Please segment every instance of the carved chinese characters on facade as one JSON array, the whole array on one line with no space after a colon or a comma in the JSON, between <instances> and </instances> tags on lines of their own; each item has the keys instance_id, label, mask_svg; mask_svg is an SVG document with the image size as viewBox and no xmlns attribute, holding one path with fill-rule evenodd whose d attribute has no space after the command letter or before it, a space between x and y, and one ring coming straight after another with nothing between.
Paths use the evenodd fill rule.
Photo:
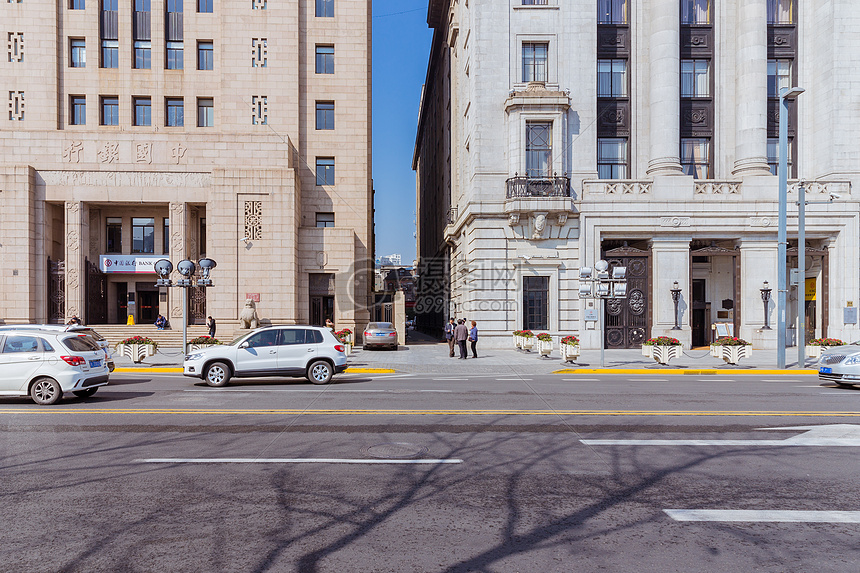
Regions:
<instances>
[{"instance_id":1,"label":"carved chinese characters on facade","mask_svg":"<svg viewBox=\"0 0 860 573\"><path fill-rule=\"evenodd\" d=\"M187 150L188 149L181 144L176 144L172 146L171 151L171 155L175 164L179 164L181 159L183 158Z\"/></svg>"},{"instance_id":2,"label":"carved chinese characters on facade","mask_svg":"<svg viewBox=\"0 0 860 573\"><path fill-rule=\"evenodd\" d=\"M152 143L137 143L136 146L136 157L135 159L137 163L143 163L152 164Z\"/></svg>"},{"instance_id":3,"label":"carved chinese characters on facade","mask_svg":"<svg viewBox=\"0 0 860 573\"><path fill-rule=\"evenodd\" d=\"M119 143L109 142L101 145L97 155L99 162L104 163L114 163L118 161L119 157Z\"/></svg>"},{"instance_id":4,"label":"carved chinese characters on facade","mask_svg":"<svg viewBox=\"0 0 860 573\"><path fill-rule=\"evenodd\" d=\"M83 142L79 141L73 141L66 146L63 151L63 161L70 163L80 163L80 155L83 150Z\"/></svg>"}]
</instances>

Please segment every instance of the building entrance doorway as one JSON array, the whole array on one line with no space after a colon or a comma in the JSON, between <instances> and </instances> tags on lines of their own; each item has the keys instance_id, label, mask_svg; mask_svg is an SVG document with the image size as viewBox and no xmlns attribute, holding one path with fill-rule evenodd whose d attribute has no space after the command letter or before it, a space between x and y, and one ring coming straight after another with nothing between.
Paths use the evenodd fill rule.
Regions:
<instances>
[{"instance_id":1,"label":"building entrance doorway","mask_svg":"<svg viewBox=\"0 0 860 573\"><path fill-rule=\"evenodd\" d=\"M126 282L119 282L114 283L115 289L115 301L116 317L115 322L118 324L124 324L127 322L128 312L128 286Z\"/></svg>"},{"instance_id":2,"label":"building entrance doorway","mask_svg":"<svg viewBox=\"0 0 860 573\"><path fill-rule=\"evenodd\" d=\"M138 322L143 324L154 323L158 314L158 291L138 290Z\"/></svg>"},{"instance_id":3,"label":"building entrance doorway","mask_svg":"<svg viewBox=\"0 0 860 573\"><path fill-rule=\"evenodd\" d=\"M311 296L311 325L318 326L324 326L327 318L333 320L334 314L334 296Z\"/></svg>"},{"instance_id":4,"label":"building entrance doorway","mask_svg":"<svg viewBox=\"0 0 860 573\"><path fill-rule=\"evenodd\" d=\"M524 311L523 320L523 326L525 330L548 330L548 315L549 277L544 276L530 277L524 277L523 290L523 307Z\"/></svg>"},{"instance_id":5,"label":"building entrance doorway","mask_svg":"<svg viewBox=\"0 0 860 573\"><path fill-rule=\"evenodd\" d=\"M606 299L605 304L605 348L639 348L648 337L650 325L649 292L650 279L649 252L629 246L625 243L621 247L605 250L602 257L609 263L611 269L617 267L625 267L628 285L626 299Z\"/></svg>"},{"instance_id":6,"label":"building entrance doorway","mask_svg":"<svg viewBox=\"0 0 860 573\"><path fill-rule=\"evenodd\" d=\"M710 302L706 301L706 283L705 279L692 279L691 302L691 323L692 347L699 347L709 345L710 341L709 333L711 308Z\"/></svg>"}]
</instances>

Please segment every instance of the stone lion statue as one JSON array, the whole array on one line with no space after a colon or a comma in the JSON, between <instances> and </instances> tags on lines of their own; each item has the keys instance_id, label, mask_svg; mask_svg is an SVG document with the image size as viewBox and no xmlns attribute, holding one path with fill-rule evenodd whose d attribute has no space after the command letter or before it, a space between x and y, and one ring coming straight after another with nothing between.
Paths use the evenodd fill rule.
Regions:
<instances>
[{"instance_id":1,"label":"stone lion statue","mask_svg":"<svg viewBox=\"0 0 860 573\"><path fill-rule=\"evenodd\" d=\"M256 311L255 302L251 299L246 299L244 307L240 313L239 318L242 324L242 329L256 329L259 325L259 319Z\"/></svg>"}]
</instances>

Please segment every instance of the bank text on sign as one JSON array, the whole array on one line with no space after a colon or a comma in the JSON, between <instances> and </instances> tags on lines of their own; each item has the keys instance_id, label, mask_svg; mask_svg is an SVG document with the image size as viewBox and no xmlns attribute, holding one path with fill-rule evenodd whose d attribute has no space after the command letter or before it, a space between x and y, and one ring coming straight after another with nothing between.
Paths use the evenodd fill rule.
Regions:
<instances>
[{"instance_id":1,"label":"bank text on sign","mask_svg":"<svg viewBox=\"0 0 860 573\"><path fill-rule=\"evenodd\" d=\"M102 272L107 273L150 274L154 274L154 263L164 257L160 256L121 255L100 255L99 260L99 267Z\"/></svg>"}]
</instances>

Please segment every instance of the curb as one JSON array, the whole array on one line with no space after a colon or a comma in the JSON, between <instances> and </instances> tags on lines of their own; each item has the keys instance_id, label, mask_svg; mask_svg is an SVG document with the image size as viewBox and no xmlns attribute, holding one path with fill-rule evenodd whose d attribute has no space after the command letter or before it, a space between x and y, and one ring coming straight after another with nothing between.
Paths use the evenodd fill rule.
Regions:
<instances>
[{"instance_id":1,"label":"curb","mask_svg":"<svg viewBox=\"0 0 860 573\"><path fill-rule=\"evenodd\" d=\"M551 372L554 374L628 374L673 375L708 375L725 374L748 375L817 375L819 371L810 369L732 369L728 368L708 369L617 369L607 368L589 369L584 368L580 369L562 369Z\"/></svg>"},{"instance_id":2,"label":"curb","mask_svg":"<svg viewBox=\"0 0 860 573\"><path fill-rule=\"evenodd\" d=\"M179 367L117 367L113 372L126 373L183 373L183 368ZM385 368L347 368L344 373L395 373L395 369Z\"/></svg>"}]
</instances>

